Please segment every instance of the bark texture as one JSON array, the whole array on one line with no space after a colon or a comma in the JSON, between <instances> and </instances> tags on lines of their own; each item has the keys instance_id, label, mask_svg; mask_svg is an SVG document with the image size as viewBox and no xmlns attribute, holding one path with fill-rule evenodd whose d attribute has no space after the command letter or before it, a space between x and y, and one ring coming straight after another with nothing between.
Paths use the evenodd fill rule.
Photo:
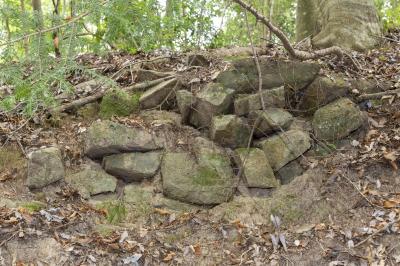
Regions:
<instances>
[{"instance_id":1,"label":"bark texture","mask_svg":"<svg viewBox=\"0 0 400 266\"><path fill-rule=\"evenodd\" d=\"M374 0L298 0L297 13L296 38L299 41L311 36L312 46L319 48L324 48L334 46L338 46L348 49L362 51L369 49L377 45L381 34L381 29Z\"/></svg>"}]
</instances>

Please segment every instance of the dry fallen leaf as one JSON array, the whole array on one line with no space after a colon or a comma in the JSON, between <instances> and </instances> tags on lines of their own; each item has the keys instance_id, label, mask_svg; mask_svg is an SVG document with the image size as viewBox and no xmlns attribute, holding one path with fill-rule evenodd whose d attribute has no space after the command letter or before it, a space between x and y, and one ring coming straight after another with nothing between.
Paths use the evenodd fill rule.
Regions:
<instances>
[{"instance_id":1,"label":"dry fallen leaf","mask_svg":"<svg viewBox=\"0 0 400 266\"><path fill-rule=\"evenodd\" d=\"M172 252L169 253L165 256L163 260L164 262L168 262L172 260L176 255L176 253Z\"/></svg>"},{"instance_id":2,"label":"dry fallen leaf","mask_svg":"<svg viewBox=\"0 0 400 266\"><path fill-rule=\"evenodd\" d=\"M395 152L393 151L391 152L389 152L385 153L383 157L387 160L388 160L394 170L397 171L398 169L398 167L395 161L397 160L397 156Z\"/></svg>"},{"instance_id":3,"label":"dry fallen leaf","mask_svg":"<svg viewBox=\"0 0 400 266\"><path fill-rule=\"evenodd\" d=\"M201 246L198 244L194 245L193 246L194 252L196 256L201 256L202 252L201 251Z\"/></svg>"},{"instance_id":4,"label":"dry fallen leaf","mask_svg":"<svg viewBox=\"0 0 400 266\"><path fill-rule=\"evenodd\" d=\"M161 215L171 215L171 212L167 210L163 209L155 208L155 212Z\"/></svg>"}]
</instances>

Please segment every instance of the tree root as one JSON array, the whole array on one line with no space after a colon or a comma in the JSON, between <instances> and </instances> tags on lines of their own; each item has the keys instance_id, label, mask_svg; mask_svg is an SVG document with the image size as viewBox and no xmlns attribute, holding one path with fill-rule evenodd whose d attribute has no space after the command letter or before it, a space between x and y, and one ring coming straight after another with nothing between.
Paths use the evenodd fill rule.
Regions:
<instances>
[{"instance_id":1,"label":"tree root","mask_svg":"<svg viewBox=\"0 0 400 266\"><path fill-rule=\"evenodd\" d=\"M341 48L337 46L333 46L328 48L317 50L310 52L297 50L291 45L290 41L283 31L274 25L265 17L261 14L254 8L250 5L241 0L232 0L248 11L253 14L256 18L258 20L262 23L268 27L268 29L278 37L282 43L284 48L288 52L290 56L296 59L303 60L317 59L329 55L337 55L341 59L344 55L350 58L353 65L358 69L360 69L354 61L349 54L345 53Z\"/></svg>"},{"instance_id":2,"label":"tree root","mask_svg":"<svg viewBox=\"0 0 400 266\"><path fill-rule=\"evenodd\" d=\"M369 94L364 94L359 96L358 99L358 100L362 101L363 100L373 99L377 99L383 96L389 95L393 95L400 94L400 89L393 89L395 90L390 90L382 92Z\"/></svg>"}]
</instances>

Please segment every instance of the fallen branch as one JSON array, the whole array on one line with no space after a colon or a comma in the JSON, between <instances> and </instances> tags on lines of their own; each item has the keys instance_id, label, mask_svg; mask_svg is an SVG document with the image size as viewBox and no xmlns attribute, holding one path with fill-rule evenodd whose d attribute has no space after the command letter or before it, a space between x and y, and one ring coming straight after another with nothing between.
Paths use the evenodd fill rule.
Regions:
<instances>
[{"instance_id":1,"label":"fallen branch","mask_svg":"<svg viewBox=\"0 0 400 266\"><path fill-rule=\"evenodd\" d=\"M358 243L354 246L355 248L358 247L374 237L379 234L387 230L393 225L400 222L400 218L396 219L396 220L389 223L388 223L383 227L366 238Z\"/></svg>"},{"instance_id":2,"label":"fallen branch","mask_svg":"<svg viewBox=\"0 0 400 266\"><path fill-rule=\"evenodd\" d=\"M382 92L369 94L364 94L359 96L358 99L359 100L377 99L383 97L381 96L392 95L400 94L400 89L393 89L395 90L390 90Z\"/></svg>"},{"instance_id":3,"label":"fallen branch","mask_svg":"<svg viewBox=\"0 0 400 266\"><path fill-rule=\"evenodd\" d=\"M50 114L58 113L67 111L81 107L85 105L96 101L102 98L108 90L109 88L105 89L103 89L100 91L92 95L88 96L84 98L78 99L74 101L60 106L52 109L51 111L50 109ZM138 84L123 88L121 89L128 91L142 90L159 84L163 82L172 78L173 78L173 76L170 76L162 78L156 80L143 82Z\"/></svg>"},{"instance_id":4,"label":"fallen branch","mask_svg":"<svg viewBox=\"0 0 400 266\"><path fill-rule=\"evenodd\" d=\"M280 40L287 51L291 57L301 60L316 59L328 55L334 54L341 58L342 58L344 54L343 50L339 46L335 46L310 52L297 50L291 44L288 38L283 31L274 25L265 17L250 5L246 3L241 0L232 0L251 13L256 17L256 19L260 21L269 28L269 30L277 36Z\"/></svg>"}]
</instances>

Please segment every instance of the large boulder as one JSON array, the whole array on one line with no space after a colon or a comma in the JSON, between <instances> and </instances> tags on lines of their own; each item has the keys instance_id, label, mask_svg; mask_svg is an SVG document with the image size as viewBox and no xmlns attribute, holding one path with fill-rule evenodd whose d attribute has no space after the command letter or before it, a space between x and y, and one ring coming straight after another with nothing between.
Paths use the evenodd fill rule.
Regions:
<instances>
[{"instance_id":1,"label":"large boulder","mask_svg":"<svg viewBox=\"0 0 400 266\"><path fill-rule=\"evenodd\" d=\"M285 91L284 86L268 90L263 90L260 94L260 92L253 94L244 94L238 95L238 98L234 102L234 108L235 114L241 116L246 115L252 111L258 110L262 110L263 108L261 100L261 96L263 98L264 102L266 108L273 107L284 108L286 103L285 100Z\"/></svg>"},{"instance_id":2,"label":"large boulder","mask_svg":"<svg viewBox=\"0 0 400 266\"><path fill-rule=\"evenodd\" d=\"M347 81L341 76L334 76L330 77L317 77L302 93L302 97L300 101L298 109L306 115L312 115L317 109L326 105L335 100L348 94L349 93L351 84Z\"/></svg>"},{"instance_id":3,"label":"large boulder","mask_svg":"<svg viewBox=\"0 0 400 266\"><path fill-rule=\"evenodd\" d=\"M85 154L92 159L99 159L105 156L122 152L133 152L137 151L142 152L154 150L161 148L155 143L152 135L143 129L139 128L132 128L110 121L95 121L89 128L86 135Z\"/></svg>"},{"instance_id":4,"label":"large boulder","mask_svg":"<svg viewBox=\"0 0 400 266\"><path fill-rule=\"evenodd\" d=\"M167 197L185 202L203 205L208 205L219 204L227 201L232 197L234 189L234 184L233 171L230 164L230 159L221 148L217 147L213 143L201 138L196 138L194 146L195 159L189 152L173 153L166 153L161 166L161 170L163 186L163 192Z\"/></svg>"},{"instance_id":5,"label":"large boulder","mask_svg":"<svg viewBox=\"0 0 400 266\"><path fill-rule=\"evenodd\" d=\"M264 137L267 135L276 131L288 129L293 121L293 116L288 112L282 109L278 108L267 108L265 111L261 110L256 111L252 111L249 116L250 125L255 128L254 134L258 137Z\"/></svg>"},{"instance_id":6,"label":"large boulder","mask_svg":"<svg viewBox=\"0 0 400 266\"><path fill-rule=\"evenodd\" d=\"M213 117L210 130L210 136L212 140L223 146L233 148L246 147L248 143L250 136L250 128L246 122L241 118L234 115L221 115Z\"/></svg>"},{"instance_id":7,"label":"large boulder","mask_svg":"<svg viewBox=\"0 0 400 266\"><path fill-rule=\"evenodd\" d=\"M258 142L257 145L258 147L262 148L273 170L277 171L291 161L299 157L311 147L311 140L309 134L305 132L298 130L291 130L286 132L278 134L264 140Z\"/></svg>"},{"instance_id":8,"label":"large boulder","mask_svg":"<svg viewBox=\"0 0 400 266\"><path fill-rule=\"evenodd\" d=\"M222 86L219 84L210 83L202 90L196 95L196 103L193 109L190 119L191 124L197 127L209 127L213 116L229 113L232 105L234 92L233 90Z\"/></svg>"},{"instance_id":9,"label":"large boulder","mask_svg":"<svg viewBox=\"0 0 400 266\"><path fill-rule=\"evenodd\" d=\"M298 90L303 88L313 81L320 69L318 64L295 61L290 61L276 60L269 58L261 57L259 60L261 70L263 89L265 90L285 85L293 89ZM257 68L253 58L249 57L250 58L240 58L233 60L231 69L221 72L217 78L217 82L221 83L222 85L233 89L238 93L248 93L257 91L259 80Z\"/></svg>"},{"instance_id":10,"label":"large boulder","mask_svg":"<svg viewBox=\"0 0 400 266\"><path fill-rule=\"evenodd\" d=\"M175 91L179 90L181 85L180 82L175 79L170 79L159 84L151 88L143 93L139 100L141 109L149 109L158 107L162 107L168 105L168 101L174 99L175 95Z\"/></svg>"},{"instance_id":11,"label":"large boulder","mask_svg":"<svg viewBox=\"0 0 400 266\"><path fill-rule=\"evenodd\" d=\"M104 157L103 162L103 166L106 172L112 175L120 178L127 182L139 181L150 178L155 176L160 166L162 156L162 152L156 152L136 153L131 153L117 154Z\"/></svg>"},{"instance_id":12,"label":"large boulder","mask_svg":"<svg viewBox=\"0 0 400 266\"><path fill-rule=\"evenodd\" d=\"M278 186L279 184L278 180L275 178L274 173L267 159L265 153L261 149L253 148L248 149L246 148L235 149L235 154L234 159L240 170L238 171L242 171L242 175L247 182L248 187L255 188L273 188Z\"/></svg>"},{"instance_id":13,"label":"large boulder","mask_svg":"<svg viewBox=\"0 0 400 266\"><path fill-rule=\"evenodd\" d=\"M180 90L176 92L176 97L178 108L182 116L182 120L184 123L188 122L192 109L195 105L196 101L196 97L190 92L186 90Z\"/></svg>"},{"instance_id":14,"label":"large boulder","mask_svg":"<svg viewBox=\"0 0 400 266\"><path fill-rule=\"evenodd\" d=\"M42 188L50 184L60 180L64 178L65 173L63 164L62 159L61 152L58 148L54 147L49 147L47 148L42 148L34 151L29 154L28 159L28 171L27 186L31 189L35 189Z\"/></svg>"},{"instance_id":15,"label":"large boulder","mask_svg":"<svg viewBox=\"0 0 400 266\"><path fill-rule=\"evenodd\" d=\"M362 113L357 105L347 98L342 98L328 105L317 110L314 115L312 122L315 136L320 139L324 140L328 140L332 141L341 139L347 136L353 131L357 129L361 126L363 122L363 118Z\"/></svg>"},{"instance_id":16,"label":"large boulder","mask_svg":"<svg viewBox=\"0 0 400 266\"><path fill-rule=\"evenodd\" d=\"M87 199L91 196L97 195L102 193L113 192L116 190L117 183L117 179L103 171L100 167L85 166L84 169L74 174L70 175L66 177L66 182L76 189L83 198Z\"/></svg>"},{"instance_id":17,"label":"large boulder","mask_svg":"<svg viewBox=\"0 0 400 266\"><path fill-rule=\"evenodd\" d=\"M217 206L210 210L210 219L216 222L221 221L240 221L245 224L265 224L270 223L270 215L273 214L278 216L283 220L285 224L318 223L329 216L331 209L328 201L321 199L320 195L323 190L324 181L327 178L325 172L319 169L314 169L308 171L294 180L290 184L281 187L273 192L272 196L267 198L242 197L236 197L231 201Z\"/></svg>"}]
</instances>

